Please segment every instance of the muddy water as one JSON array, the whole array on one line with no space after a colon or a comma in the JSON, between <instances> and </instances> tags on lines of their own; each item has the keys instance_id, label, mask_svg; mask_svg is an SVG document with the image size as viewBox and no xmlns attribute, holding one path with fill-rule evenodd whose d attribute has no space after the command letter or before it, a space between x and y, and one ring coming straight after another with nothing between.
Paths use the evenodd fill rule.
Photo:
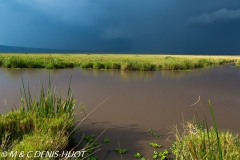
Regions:
<instances>
[{"instance_id":1,"label":"muddy water","mask_svg":"<svg viewBox=\"0 0 240 160\"><path fill-rule=\"evenodd\" d=\"M82 70L78 68L72 69L50 70L51 77L54 77L56 85L62 86L62 93L66 92L71 74L73 76L71 85L73 89L75 100L85 106L87 114L108 97L112 96L89 116L89 120L84 121L81 125L81 129L76 132L75 137L80 140L82 133L99 135L105 129L107 129L99 139L98 142L102 141L104 137L110 138L111 142L107 144L102 144L101 149L97 154L100 160L104 159L108 151L119 146L128 149L127 153L123 155L122 159L133 159L134 152L139 152L147 158L150 158L154 149L148 145L148 142L154 142L162 144L163 148L157 150L169 149L171 143L165 141L169 134L169 127L176 124L180 127L181 122L194 119L195 109L196 109L201 120L202 118L202 107L205 111L210 125L212 123L208 106L208 99L212 103L217 121L218 128L225 129L240 133L240 70L229 66L178 72L170 71L144 72L136 71L113 71L91 70ZM49 70L41 69L8 69L0 68L0 113L4 114L14 105L19 107L19 90L22 85L21 76L23 77L26 86L28 81L33 94L38 95L39 81L42 77L44 84L47 84ZM155 139L147 130L151 129L162 135L164 138ZM112 160L121 158L116 153L110 152L106 159ZM196 105L192 106L198 99L200 95L200 100ZM90 121L94 122L93 126Z\"/></svg>"}]
</instances>

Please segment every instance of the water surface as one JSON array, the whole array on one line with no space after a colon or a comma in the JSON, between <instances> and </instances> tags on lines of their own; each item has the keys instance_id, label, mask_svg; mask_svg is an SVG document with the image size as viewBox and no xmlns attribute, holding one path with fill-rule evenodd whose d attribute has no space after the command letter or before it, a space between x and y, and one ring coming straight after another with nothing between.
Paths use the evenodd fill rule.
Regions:
<instances>
[{"instance_id":1,"label":"water surface","mask_svg":"<svg viewBox=\"0 0 240 160\"><path fill-rule=\"evenodd\" d=\"M146 158L150 158L154 149L148 145L148 142L153 142L160 143L164 148L157 150L169 149L171 143L165 141L169 134L168 127L177 124L180 128L182 121L193 120L196 108L201 120L202 118L202 107L203 107L210 125L212 123L208 106L208 99L212 103L217 121L218 128L223 129L228 129L235 132L240 132L239 121L240 123L240 70L229 65L224 67L219 67L207 69L200 69L188 71L158 71L154 72L102 70L82 70L78 68L70 69L50 70L51 77L53 77L57 86L61 86L63 93L66 93L71 74L73 78L71 84L77 104L84 105L87 113L111 95L111 97L88 117L96 124L92 125L90 121L86 121L81 125L81 129L76 133L75 137L80 140L82 133L99 135L105 129L107 129L97 142L101 142L104 137L110 138L111 143L101 145L101 150L97 154L99 159L103 159L107 153L107 151L118 147L118 142L122 148L127 148L128 152L123 155L123 159L134 159L132 155L136 152L142 153ZM5 114L14 105L19 107L19 90L22 86L21 77L22 76L27 87L27 81L33 94L38 95L39 85L40 78L47 85L49 70L43 69L10 69L0 68L0 113ZM152 136L148 131L149 128L164 136L158 140ZM120 159L119 155L115 153L110 153L106 159ZM200 102L193 106L190 106L197 101L199 96L201 97ZM7 104L5 107L5 100Z\"/></svg>"}]
</instances>

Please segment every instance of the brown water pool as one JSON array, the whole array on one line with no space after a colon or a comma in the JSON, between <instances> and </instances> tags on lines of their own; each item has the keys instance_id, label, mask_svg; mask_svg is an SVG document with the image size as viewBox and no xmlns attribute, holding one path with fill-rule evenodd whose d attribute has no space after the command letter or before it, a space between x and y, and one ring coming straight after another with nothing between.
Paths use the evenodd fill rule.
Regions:
<instances>
[{"instance_id":1,"label":"brown water pool","mask_svg":"<svg viewBox=\"0 0 240 160\"><path fill-rule=\"evenodd\" d=\"M182 121L193 120L196 108L200 118L202 118L202 111L201 106L203 106L207 116L208 122L211 126L212 122L210 112L208 105L208 99L212 103L219 129L228 129L235 132L240 132L240 69L234 68L232 64L227 66L187 71L160 71L152 72L107 70L83 70L78 68L70 69L50 70L51 77L53 77L57 86L61 86L63 93L66 93L71 74L72 74L72 81L71 85L77 104L81 103L86 109L87 114L94 108L108 97L112 96L88 117L94 124L87 120L80 125L81 127L75 134L75 139L81 139L82 133L99 135L105 129L107 129L99 139L99 143L106 137L112 141L100 147L101 151L97 152L97 155L100 160L104 159L108 151L119 146L128 149L127 153L123 155L122 159L134 159L133 154L138 151L146 158L150 159L154 149L147 143L152 142L159 143L164 147L156 150L170 149L171 143L165 141L169 135L169 127L176 124L181 128ZM0 68L0 113L4 115L13 105L20 106L19 95L19 91L22 86L21 77L22 76L26 86L28 81L33 94L38 95L39 85L40 78L47 85L49 70L43 69L10 69ZM158 139L152 136L147 129L152 129L164 137ZM120 159L119 155L111 151L106 160ZM199 96L201 97L200 102L193 106L190 106L197 101ZM6 100L7 106L4 105Z\"/></svg>"}]
</instances>

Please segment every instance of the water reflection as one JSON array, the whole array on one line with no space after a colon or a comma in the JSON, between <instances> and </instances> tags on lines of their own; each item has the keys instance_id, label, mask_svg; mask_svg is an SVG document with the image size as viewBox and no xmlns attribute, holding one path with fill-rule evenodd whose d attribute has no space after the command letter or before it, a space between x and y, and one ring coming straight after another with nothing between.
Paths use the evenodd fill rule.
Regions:
<instances>
[{"instance_id":1,"label":"water reflection","mask_svg":"<svg viewBox=\"0 0 240 160\"><path fill-rule=\"evenodd\" d=\"M30 77L34 77L38 76L42 74L49 74L53 77L58 75L65 70L67 70L71 72L73 72L74 69L49 69L51 70L47 69L19 69L5 68L1 68L0 71L1 73L5 73L10 79L15 80L20 79L18 78L24 75L28 75Z\"/></svg>"},{"instance_id":2,"label":"water reflection","mask_svg":"<svg viewBox=\"0 0 240 160\"><path fill-rule=\"evenodd\" d=\"M85 75L90 76L92 76L96 78L103 75L107 76L120 78L120 79L125 81L132 80L143 80L147 81L154 77L155 73L154 71L131 71L113 70L97 70L93 69L93 70L84 69L82 70L81 68L81 72Z\"/></svg>"},{"instance_id":3,"label":"water reflection","mask_svg":"<svg viewBox=\"0 0 240 160\"><path fill-rule=\"evenodd\" d=\"M210 73L213 68L209 68L207 69L197 69L178 71L167 70L157 71L132 71L114 70L105 70L87 69L80 69L83 74L87 76L92 76L96 78L100 76L107 76L119 78L124 81L135 80L140 80L147 81L155 77L157 72L158 75L160 73L163 78L166 79L175 79L180 80L178 79L186 78L191 76L195 77L199 77L206 74Z\"/></svg>"},{"instance_id":4,"label":"water reflection","mask_svg":"<svg viewBox=\"0 0 240 160\"><path fill-rule=\"evenodd\" d=\"M85 76L91 76L95 78L98 78L99 76L114 77L118 78L124 81L135 80L140 80L147 81L153 78L157 74L155 73L160 73L163 78L168 79L178 79L186 78L190 76L199 77L203 75L207 74L214 68L206 69L198 69L183 71L173 71L169 70L155 71L133 71L113 70L107 70L87 69L74 68L66 69L50 69L52 70L44 69L13 69L1 68L0 72L5 73L10 79L15 80L16 80L23 75L27 75L30 77L34 77L38 76L42 74L49 74L53 77L60 75L60 74L66 70L69 74L70 73L76 72L76 70Z\"/></svg>"},{"instance_id":5,"label":"water reflection","mask_svg":"<svg viewBox=\"0 0 240 160\"><path fill-rule=\"evenodd\" d=\"M205 74L209 73L209 69L194 69L194 70L178 71L170 71L166 70L160 71L161 74L163 78L168 79L179 79L177 80L184 78L186 78L190 76L199 77Z\"/></svg>"},{"instance_id":6,"label":"water reflection","mask_svg":"<svg viewBox=\"0 0 240 160\"><path fill-rule=\"evenodd\" d=\"M6 76L13 80L15 80L19 79L20 76L24 74L27 70L23 69L13 69L9 68L11 69L3 69L2 68L1 73L5 73Z\"/></svg>"},{"instance_id":7,"label":"water reflection","mask_svg":"<svg viewBox=\"0 0 240 160\"><path fill-rule=\"evenodd\" d=\"M230 63L232 64L228 64L223 66L219 66L208 68L198 69L184 70L178 71L164 70L160 71L162 77L168 79L177 79L179 80L183 78L192 77L200 77L204 75L208 74L212 72L212 70L217 70L221 71L228 70L228 68L232 68L236 66L235 63Z\"/></svg>"}]
</instances>

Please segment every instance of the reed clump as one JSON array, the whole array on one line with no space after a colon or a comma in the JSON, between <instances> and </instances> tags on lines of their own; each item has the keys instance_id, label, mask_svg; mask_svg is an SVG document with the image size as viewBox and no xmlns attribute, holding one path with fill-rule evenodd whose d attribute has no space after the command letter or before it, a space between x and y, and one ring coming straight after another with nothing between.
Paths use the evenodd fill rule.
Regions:
<instances>
[{"instance_id":1,"label":"reed clump","mask_svg":"<svg viewBox=\"0 0 240 160\"><path fill-rule=\"evenodd\" d=\"M227 131L221 131L217 129L216 121L214 115L211 104L209 103L212 115L212 118L214 123L214 127L208 127L206 117L204 118L203 122L196 120L182 124L183 128L183 132L180 132L177 127L178 126L174 126L170 129L172 133L176 139L171 148L172 152L176 157L176 159L193 160L199 159L200 160L218 159L219 160L233 160L240 159L240 139L238 134Z\"/></svg>"},{"instance_id":2,"label":"reed clump","mask_svg":"<svg viewBox=\"0 0 240 160\"><path fill-rule=\"evenodd\" d=\"M193 121L187 123L183 125L184 131L184 132L180 134L176 127L175 130L175 135L176 141L172 146L172 151L174 155L175 155L177 159L184 159L188 160L199 159L206 159L204 160L213 159L218 159L231 160L240 159L240 140L238 134L235 134L228 131L219 131L219 142L220 142L222 158L220 158L218 144L218 139L215 131L213 127L212 127L208 129L199 127L199 124Z\"/></svg>"},{"instance_id":3,"label":"reed clump","mask_svg":"<svg viewBox=\"0 0 240 160\"><path fill-rule=\"evenodd\" d=\"M0 154L5 151L18 151L19 154L22 151L26 153L30 151L58 151L60 152L65 150L72 144L71 138L71 134L73 132L74 122L74 117L73 112L75 104L75 100L73 99L73 95L72 90L69 85L68 93L66 98L62 97L60 92L56 92L56 88L54 88L51 81L49 77L48 87L45 89L42 83L40 83L40 94L39 99L35 98L32 98L29 87L26 89L23 82L23 87L20 92L21 101L21 105L19 109L13 110L6 114L0 116L0 137L1 135L0 144Z\"/></svg>"}]
</instances>

